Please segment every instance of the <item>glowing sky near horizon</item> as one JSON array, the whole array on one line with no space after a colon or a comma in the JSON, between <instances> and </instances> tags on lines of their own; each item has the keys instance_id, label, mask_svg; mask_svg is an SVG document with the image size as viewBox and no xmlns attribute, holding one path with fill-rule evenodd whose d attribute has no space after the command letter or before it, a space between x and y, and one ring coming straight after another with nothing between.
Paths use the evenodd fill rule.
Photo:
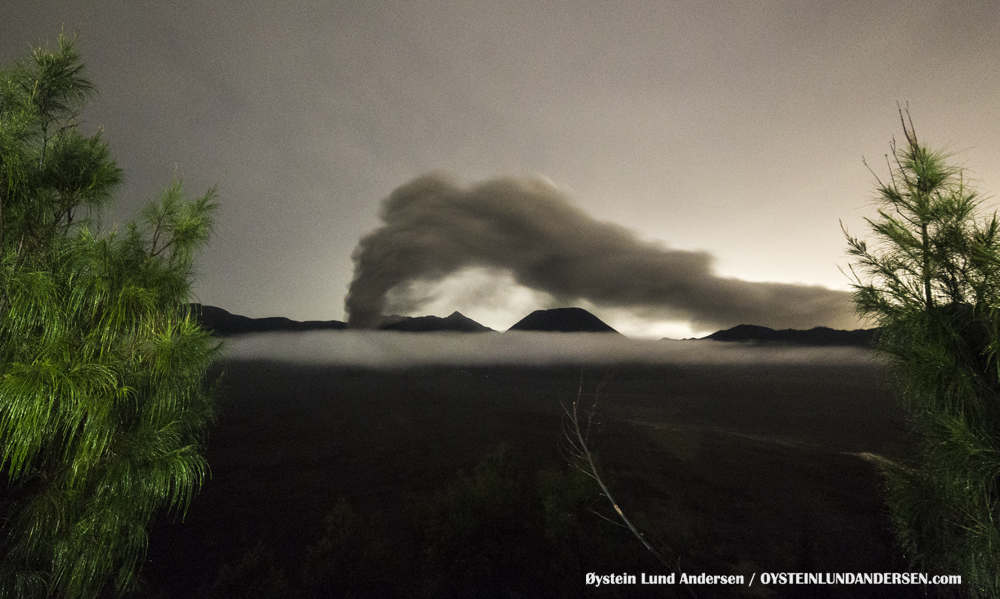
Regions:
<instances>
[{"instance_id":1,"label":"glowing sky near horizon","mask_svg":"<svg viewBox=\"0 0 1000 599\"><path fill-rule=\"evenodd\" d=\"M252 317L281 315L297 319L342 319L357 241L379 226L378 205L393 189L430 171L443 171L468 184L498 176L545 176L595 219L629 228L640 238L679 250L709 252L718 276L847 289L841 222L858 234L872 208L873 177L861 162L863 155L881 175L890 138L902 136L895 102L908 102L921 140L952 151L988 196L1000 189L1000 45L995 41L1000 17L994 2L793 1L736 2L661 1L331 2L92 0L11 0L0 4L0 62L8 64L32 44L53 43L61 28L80 30L79 46L101 95L82 116L86 127L102 126L126 178L117 209L103 224L123 223L178 174L195 194L217 183L222 204L215 236L199 262L196 300ZM447 279L426 307L443 317L455 309L501 331L545 301L534 292L472 271ZM689 325L583 304L606 321L631 335L684 337L696 333Z\"/></svg>"}]
</instances>

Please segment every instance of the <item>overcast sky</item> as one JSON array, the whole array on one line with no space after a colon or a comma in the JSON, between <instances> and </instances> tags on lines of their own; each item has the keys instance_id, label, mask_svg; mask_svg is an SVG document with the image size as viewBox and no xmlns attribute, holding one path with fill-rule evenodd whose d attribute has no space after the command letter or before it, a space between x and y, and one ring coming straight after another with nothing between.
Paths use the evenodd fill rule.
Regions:
<instances>
[{"instance_id":1,"label":"overcast sky","mask_svg":"<svg viewBox=\"0 0 1000 599\"><path fill-rule=\"evenodd\" d=\"M379 205L393 190L433 170L470 186L498 176L543 176L592 218L633 230L638 239L675 250L708 252L716 276L847 289L841 219L853 233L864 233L863 217L872 215L873 178L862 163L863 155L881 175L891 137L902 137L896 102L908 103L921 141L951 150L989 196L1000 190L1000 30L995 2L984 1L632 1L380 1L6 0L0 4L0 60L7 65L31 45L53 43L61 28L80 30L79 46L101 95L83 116L87 127L102 126L126 178L117 209L103 224L126 221L178 174L194 195L217 183L222 206L215 236L199 262L197 300L253 317L281 315L297 319L342 319L358 241L379 227ZM512 278L483 270L433 284L424 311L444 316L455 310L502 330L532 309L553 304L551 296L517 287ZM684 325L651 325L651 316L582 303L628 334L682 336L693 331ZM477 305L478 289L493 289L490 305Z\"/></svg>"}]
</instances>

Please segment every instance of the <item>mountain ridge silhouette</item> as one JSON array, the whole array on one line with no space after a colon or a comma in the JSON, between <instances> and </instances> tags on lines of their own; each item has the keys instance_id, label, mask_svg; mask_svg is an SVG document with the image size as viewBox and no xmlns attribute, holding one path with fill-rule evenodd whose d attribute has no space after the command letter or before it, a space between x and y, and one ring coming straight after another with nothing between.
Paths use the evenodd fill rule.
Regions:
<instances>
[{"instance_id":1,"label":"mountain ridge silhouette","mask_svg":"<svg viewBox=\"0 0 1000 599\"><path fill-rule=\"evenodd\" d=\"M721 342L739 342L758 345L839 346L873 347L877 329L861 329L850 331L818 327L807 330L789 329L778 330L756 325L741 324L697 339ZM231 313L222 308L194 303L189 305L193 315L208 332L221 337L251 333L274 332L338 331L347 329L347 324L338 320L318 321L297 321L284 317L252 318ZM584 308L569 307L534 311L510 327L508 331L611 333L621 334ZM413 317L394 315L387 317L376 330L416 333L445 332L483 333L496 331L456 311L446 317L424 316Z\"/></svg>"}]
</instances>

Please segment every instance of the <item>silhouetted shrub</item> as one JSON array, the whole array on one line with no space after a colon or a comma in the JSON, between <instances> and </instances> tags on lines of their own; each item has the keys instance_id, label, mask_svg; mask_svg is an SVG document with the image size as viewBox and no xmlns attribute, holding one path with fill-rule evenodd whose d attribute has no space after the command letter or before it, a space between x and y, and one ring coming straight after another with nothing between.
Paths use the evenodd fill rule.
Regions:
<instances>
[{"instance_id":1,"label":"silhouetted shrub","mask_svg":"<svg viewBox=\"0 0 1000 599\"><path fill-rule=\"evenodd\" d=\"M236 563L225 566L206 593L206 599L283 596L295 598L444 597L578 597L585 593L585 574L591 571L621 571L623 564L641 564L649 560L627 535L595 515L589 507L598 499L598 489L586 475L571 469L565 472L545 471L531 475L518 470L510 450L501 448L437 493L412 494L392 509L360 509L341 498L327 514L320 538L306 549L304 560L289 579L260 545ZM600 597L621 597L622 590L601 588Z\"/></svg>"}]
</instances>

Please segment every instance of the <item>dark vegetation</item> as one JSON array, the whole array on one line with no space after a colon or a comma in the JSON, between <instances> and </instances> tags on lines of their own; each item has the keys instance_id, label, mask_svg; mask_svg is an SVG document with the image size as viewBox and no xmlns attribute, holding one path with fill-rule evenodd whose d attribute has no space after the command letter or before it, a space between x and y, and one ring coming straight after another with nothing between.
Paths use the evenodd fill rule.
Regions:
<instances>
[{"instance_id":1,"label":"dark vegetation","mask_svg":"<svg viewBox=\"0 0 1000 599\"><path fill-rule=\"evenodd\" d=\"M877 179L877 217L867 220L873 234L868 240L848 236L849 252L854 258L855 303L860 314L876 321L880 328L878 348L891 359L899 396L908 411L916 448L903 459L880 461L887 483L887 497L899 545L915 566L930 571L961 574L971 597L1000 597L1000 353L1000 220L995 213L985 214L979 192L971 186L961 168L949 164L949 156L920 143L907 113L900 109L905 143L891 145L888 180Z\"/></svg>"},{"instance_id":2,"label":"dark vegetation","mask_svg":"<svg viewBox=\"0 0 1000 599\"><path fill-rule=\"evenodd\" d=\"M147 546L146 525L163 508L183 513L209 470L201 452L205 430L214 413L206 372L216 356L215 343L188 313L193 257L211 234L214 191L188 202L178 180L123 231L102 235L90 220L110 205L122 176L99 132L86 135L78 125L78 114L95 93L71 38L61 36L55 49L38 48L13 65L0 69L0 463L0 598L90 598L109 588L122 592L134 589Z\"/></svg>"},{"instance_id":3,"label":"dark vegetation","mask_svg":"<svg viewBox=\"0 0 1000 599\"><path fill-rule=\"evenodd\" d=\"M225 566L204 591L206 597L467 597L573 597L582 595L586 571L612 567L627 558L633 568L651 565L632 542L588 512L596 491L582 474L544 471L534 478L525 476L507 449L501 448L436 492L408 493L388 507L361 506L342 498L327 512L317 540L309 545L300 561L292 565L275 558L262 543ZM621 596L615 591L604 596Z\"/></svg>"},{"instance_id":4,"label":"dark vegetation","mask_svg":"<svg viewBox=\"0 0 1000 599\"><path fill-rule=\"evenodd\" d=\"M683 596L681 588L582 588L578 571L667 573L628 532L594 515L613 516L596 489L569 471L560 440L563 401L575 399L580 368L418 368L388 371L256 361L229 361L220 418L208 449L213 473L182 525L167 516L154 528L146 574L152 587L171 597L199 597L209 593L258 583L310 594L329 582L336 594L350 588L403 589L415 596L453 596L495 596L498 587L516 596ZM771 571L862 572L904 571L891 542L874 465L862 455L902 456L908 436L898 427L903 417L882 381L878 365L830 365L628 366L584 371L584 398L588 403L601 386L594 450L619 503L654 543L668 546L683 572L720 574ZM698 597L732 596L741 590L697 587ZM883 587L879 592L923 597L923 588ZM819 589L837 597L863 596L864 588ZM794 588L775 589L775 596L793 596ZM576 506L557 515L554 505Z\"/></svg>"}]
</instances>

